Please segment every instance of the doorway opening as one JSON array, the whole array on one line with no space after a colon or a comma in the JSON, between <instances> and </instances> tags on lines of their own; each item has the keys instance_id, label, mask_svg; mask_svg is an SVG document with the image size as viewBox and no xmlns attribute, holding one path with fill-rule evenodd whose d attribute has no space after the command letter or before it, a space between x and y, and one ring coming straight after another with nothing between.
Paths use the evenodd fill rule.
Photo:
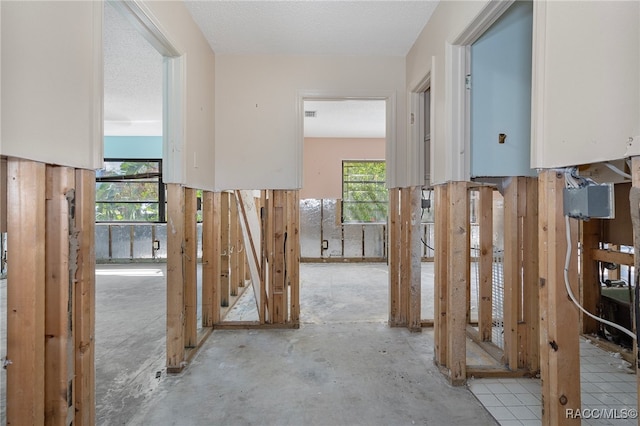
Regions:
<instances>
[{"instance_id":1,"label":"doorway opening","mask_svg":"<svg viewBox=\"0 0 640 426\"><path fill-rule=\"evenodd\" d=\"M300 241L301 259L300 272L301 322L312 323L376 321L385 322L388 317L387 219L388 215L387 167L387 99L309 99L305 98L303 104L304 117L303 152L303 183L300 192Z\"/></svg>"},{"instance_id":2,"label":"doorway opening","mask_svg":"<svg viewBox=\"0 0 640 426\"><path fill-rule=\"evenodd\" d=\"M131 417L135 412L123 413L122 407L134 407L126 401L142 398L156 387L165 371L166 349L166 183L182 180L181 159L175 156L176 147L184 141L178 136L182 130L182 74L180 54L163 36L144 5L115 1L104 4L104 167L96 173L96 342L96 421L101 423L117 416Z\"/></svg>"}]
</instances>

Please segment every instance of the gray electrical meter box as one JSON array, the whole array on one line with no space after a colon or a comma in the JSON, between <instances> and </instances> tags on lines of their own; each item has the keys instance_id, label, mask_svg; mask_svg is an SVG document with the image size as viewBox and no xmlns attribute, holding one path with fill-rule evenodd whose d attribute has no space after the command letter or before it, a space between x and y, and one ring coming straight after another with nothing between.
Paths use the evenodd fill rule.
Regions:
<instances>
[{"instance_id":1,"label":"gray electrical meter box","mask_svg":"<svg viewBox=\"0 0 640 426\"><path fill-rule=\"evenodd\" d=\"M610 183L599 185L591 185L580 188L565 188L563 192L563 208L564 214L570 217L579 219L600 218L611 219L615 217L614 186Z\"/></svg>"}]
</instances>

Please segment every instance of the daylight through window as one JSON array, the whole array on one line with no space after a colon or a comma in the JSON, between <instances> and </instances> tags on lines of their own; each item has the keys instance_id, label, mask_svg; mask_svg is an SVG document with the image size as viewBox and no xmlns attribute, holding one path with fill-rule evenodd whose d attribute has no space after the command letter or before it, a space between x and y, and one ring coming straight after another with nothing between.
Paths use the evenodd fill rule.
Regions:
<instances>
[{"instance_id":1,"label":"daylight through window","mask_svg":"<svg viewBox=\"0 0 640 426\"><path fill-rule=\"evenodd\" d=\"M166 210L164 185L162 181L162 160L120 160L106 159L103 168L96 173L96 222L165 222Z\"/></svg>"},{"instance_id":2,"label":"daylight through window","mask_svg":"<svg viewBox=\"0 0 640 426\"><path fill-rule=\"evenodd\" d=\"M384 161L343 161L343 174L342 223L376 223L387 222L388 192L385 185L386 181L386 165Z\"/></svg>"}]
</instances>

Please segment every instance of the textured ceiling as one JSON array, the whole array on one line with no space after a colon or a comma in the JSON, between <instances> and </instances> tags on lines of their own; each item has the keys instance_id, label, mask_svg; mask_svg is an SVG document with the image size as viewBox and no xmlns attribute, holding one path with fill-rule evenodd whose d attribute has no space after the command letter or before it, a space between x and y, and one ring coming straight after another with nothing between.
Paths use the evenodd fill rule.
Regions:
<instances>
[{"instance_id":1,"label":"textured ceiling","mask_svg":"<svg viewBox=\"0 0 640 426\"><path fill-rule=\"evenodd\" d=\"M216 54L272 54L295 55L363 55L402 56L406 55L435 8L437 1L406 1L402 0L390 1L222 1L215 0L202 1L187 0L186 4L196 22L203 31Z\"/></svg>"},{"instance_id":2,"label":"textured ceiling","mask_svg":"<svg viewBox=\"0 0 640 426\"><path fill-rule=\"evenodd\" d=\"M162 56L112 7L106 3L104 10L104 132L106 136L157 136L162 134Z\"/></svg>"},{"instance_id":3,"label":"textured ceiling","mask_svg":"<svg viewBox=\"0 0 640 426\"><path fill-rule=\"evenodd\" d=\"M186 0L187 7L217 54L362 55L405 56L437 5L436 0L408 1L317 1L313 0L293 1L225 1L219 0L197 1ZM106 2L104 21L104 92L105 136L162 135L162 58L120 14ZM347 101L335 102L312 102L319 115L314 121L305 120L305 134L315 137L384 137L384 102Z\"/></svg>"},{"instance_id":4,"label":"textured ceiling","mask_svg":"<svg viewBox=\"0 0 640 426\"><path fill-rule=\"evenodd\" d=\"M385 138L386 120L385 114L386 108L384 100L344 100L340 101L304 101L304 111L312 111L316 113L314 118L304 117L304 136L309 137L326 137Z\"/></svg>"}]
</instances>

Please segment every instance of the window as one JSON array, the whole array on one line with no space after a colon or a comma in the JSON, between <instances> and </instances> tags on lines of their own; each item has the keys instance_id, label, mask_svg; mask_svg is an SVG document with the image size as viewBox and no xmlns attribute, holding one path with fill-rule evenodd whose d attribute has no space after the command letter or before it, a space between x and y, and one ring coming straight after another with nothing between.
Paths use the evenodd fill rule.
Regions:
<instances>
[{"instance_id":1,"label":"window","mask_svg":"<svg viewBox=\"0 0 640 426\"><path fill-rule=\"evenodd\" d=\"M386 178L386 166L384 161L343 161L343 174L342 223L374 223L387 222L388 191L385 186Z\"/></svg>"},{"instance_id":2,"label":"window","mask_svg":"<svg viewBox=\"0 0 640 426\"><path fill-rule=\"evenodd\" d=\"M166 218L165 191L162 179L162 160L127 160L105 159L104 168L98 171L96 177L96 222L103 222L120 221L127 222L165 222Z\"/></svg>"}]
</instances>

